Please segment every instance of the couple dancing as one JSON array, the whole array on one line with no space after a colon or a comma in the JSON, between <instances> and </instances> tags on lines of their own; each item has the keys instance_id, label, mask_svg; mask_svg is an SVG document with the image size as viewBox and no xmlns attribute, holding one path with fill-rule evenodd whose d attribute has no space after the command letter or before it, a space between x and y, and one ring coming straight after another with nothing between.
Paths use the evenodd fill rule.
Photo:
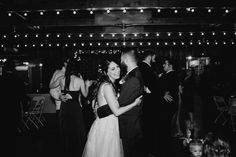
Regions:
<instances>
[{"instance_id":1,"label":"couple dancing","mask_svg":"<svg viewBox=\"0 0 236 157\"><path fill-rule=\"evenodd\" d=\"M121 54L121 66L126 65L127 74L123 82L119 96L118 98L115 85L115 81L120 78L120 68L116 62L107 59L102 67L103 77L101 77L98 83L96 100L96 107L97 118L93 123L90 129L85 147L83 153L83 157L134 157L132 156L138 157L140 154L140 140L142 137L141 121L140 117L142 112L142 96L144 88L141 74L137 65L137 61L135 55L136 52L133 50L127 50Z\"/></svg>"}]
</instances>

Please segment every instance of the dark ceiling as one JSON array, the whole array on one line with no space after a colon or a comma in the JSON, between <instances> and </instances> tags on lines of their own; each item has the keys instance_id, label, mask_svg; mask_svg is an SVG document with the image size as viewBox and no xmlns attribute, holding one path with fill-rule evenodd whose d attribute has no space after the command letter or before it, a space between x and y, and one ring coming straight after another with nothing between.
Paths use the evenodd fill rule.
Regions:
<instances>
[{"instance_id":1,"label":"dark ceiling","mask_svg":"<svg viewBox=\"0 0 236 157\"><path fill-rule=\"evenodd\" d=\"M9 0L5 2L0 2L1 11L0 12L0 21L1 19L0 32L1 38L5 39L0 41L5 45L12 45L20 43L33 43L31 42L48 43L67 42L67 43L111 41L130 41L173 41L174 39L178 42L181 36L180 32L184 34L184 39L180 40L187 40L194 39L203 41L207 37L213 40L223 37L212 35L212 31L220 34L227 32L228 34L227 39L230 41L235 41L236 20L235 0L207 0L199 2L199 0L110 0L39 0L35 1L29 0ZM134 36L133 33L139 33L138 37ZM192 32L196 35L193 36L188 34ZM204 37L199 38L202 32ZM110 36L115 33L117 36ZM126 9L126 13L123 13L124 9ZM106 12L109 8L110 12ZM143 12L139 11L143 8ZM93 13L89 13L92 9ZM59 33L60 38L57 37ZM24 37L31 37L27 39ZM128 34L125 36L122 34ZM105 36L100 35L105 34Z\"/></svg>"}]
</instances>

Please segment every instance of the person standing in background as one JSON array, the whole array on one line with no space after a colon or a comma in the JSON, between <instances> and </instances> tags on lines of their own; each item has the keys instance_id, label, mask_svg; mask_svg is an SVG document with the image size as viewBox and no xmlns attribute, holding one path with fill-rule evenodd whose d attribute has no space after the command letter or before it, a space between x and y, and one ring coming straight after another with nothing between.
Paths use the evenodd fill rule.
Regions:
<instances>
[{"instance_id":1,"label":"person standing in background","mask_svg":"<svg viewBox=\"0 0 236 157\"><path fill-rule=\"evenodd\" d=\"M82 77L83 76L78 77L78 72L77 61L72 59L68 62L64 77L63 75L56 80L54 84L52 84L52 88L54 88L58 86L59 85L61 89L61 93L59 96L60 100L62 101L59 115L60 117L61 134L61 138L63 146L64 156L77 157L83 156L82 155L82 154L86 140L86 133L85 128L82 108L82 104L80 102L80 96L82 93L82 96L87 97L89 91L89 87L90 87L92 82L88 80L84 81Z\"/></svg>"},{"instance_id":2,"label":"person standing in background","mask_svg":"<svg viewBox=\"0 0 236 157\"><path fill-rule=\"evenodd\" d=\"M60 100L59 96L61 93L61 88L59 84L57 87L53 87L53 83L54 85L55 83L59 77L61 77L65 75L66 68L68 60L65 60L60 63L59 63L58 67L54 72L50 81L49 86L50 91L49 89L49 91L50 95L53 99L55 103L56 110L56 114L58 121L58 125L59 123L59 113L61 104L61 100Z\"/></svg>"},{"instance_id":3,"label":"person standing in background","mask_svg":"<svg viewBox=\"0 0 236 157\"><path fill-rule=\"evenodd\" d=\"M174 61L171 59L164 59L163 69L165 73L161 76L160 80L161 82L160 83L162 87L162 95L164 95L164 98L161 104L160 110L161 108L162 112L158 112L161 114L162 120L160 123L162 127L159 129L161 129L161 133L162 139L161 138L162 146L162 156L171 157L172 157L177 154L174 153L175 149L173 149L173 140L172 133L173 129L171 125L173 121L174 114L176 114L178 110L179 106L179 85L180 85L177 73L174 69ZM172 97L167 97L167 95L169 95ZM170 144L172 149L169 148Z\"/></svg>"},{"instance_id":4,"label":"person standing in background","mask_svg":"<svg viewBox=\"0 0 236 157\"><path fill-rule=\"evenodd\" d=\"M22 114L23 110L27 110L29 98L27 96L24 82L16 73L15 67L16 67L14 60L10 59L7 59L5 63L4 63L2 76L0 78L1 95L0 93L2 103L6 103L2 105L2 110L5 111L13 111L13 114L14 118L10 118L6 125L4 125L5 127L10 128L12 128L8 130L17 133L13 135L18 135L18 133L22 132L21 124ZM6 126L11 125L8 127Z\"/></svg>"},{"instance_id":5,"label":"person standing in background","mask_svg":"<svg viewBox=\"0 0 236 157\"><path fill-rule=\"evenodd\" d=\"M152 143L157 142L158 142L158 129L159 129L158 125L154 127L155 123L149 123L156 119L157 115L158 107L160 106L159 102L161 101L159 99L160 95L160 87L158 87L158 81L152 65L152 64L157 61L155 60L156 56L155 52L150 50L147 50L143 52L141 60L138 65L142 74L145 88L145 91L143 103L143 125L144 133L145 147L146 151L145 154L151 156L156 156L158 155L158 151L155 144Z\"/></svg>"}]
</instances>

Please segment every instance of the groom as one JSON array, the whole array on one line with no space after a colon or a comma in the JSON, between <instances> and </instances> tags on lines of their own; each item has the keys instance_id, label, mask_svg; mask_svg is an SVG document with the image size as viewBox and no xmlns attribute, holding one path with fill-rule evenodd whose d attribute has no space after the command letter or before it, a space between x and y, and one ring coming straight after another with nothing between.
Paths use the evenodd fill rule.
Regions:
<instances>
[{"instance_id":1,"label":"groom","mask_svg":"<svg viewBox=\"0 0 236 157\"><path fill-rule=\"evenodd\" d=\"M143 135L141 125L142 104L140 105L135 107L129 111L119 116L119 122L120 136L122 140L124 151L124 153L125 157L137 157L141 155L140 148L141 140ZM127 72L122 84L120 94L118 100L120 107L125 106L131 103L138 97L144 93L144 88L143 79L139 68L137 64L136 51L132 49L131 50L127 50L122 53L121 56L121 66L125 67Z\"/></svg>"}]
</instances>

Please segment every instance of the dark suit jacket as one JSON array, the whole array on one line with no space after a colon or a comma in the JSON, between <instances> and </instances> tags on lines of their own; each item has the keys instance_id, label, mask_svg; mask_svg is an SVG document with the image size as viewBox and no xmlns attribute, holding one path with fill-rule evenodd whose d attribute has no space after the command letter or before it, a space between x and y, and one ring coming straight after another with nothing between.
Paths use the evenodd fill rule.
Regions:
<instances>
[{"instance_id":1,"label":"dark suit jacket","mask_svg":"<svg viewBox=\"0 0 236 157\"><path fill-rule=\"evenodd\" d=\"M172 97L173 98L173 102L169 103L166 104L170 104L167 106L171 106L175 108L176 111L178 103L179 98L178 94L179 88L179 81L177 73L174 71L170 71L172 72L165 73L161 78L161 82L163 94L163 96L165 92L169 91L171 93L169 93Z\"/></svg>"},{"instance_id":2,"label":"dark suit jacket","mask_svg":"<svg viewBox=\"0 0 236 157\"><path fill-rule=\"evenodd\" d=\"M144 62L140 62L139 65L139 67L143 77L143 81L145 86L148 87L149 90L153 93L155 93L157 89L157 79L153 69L148 64Z\"/></svg>"},{"instance_id":3,"label":"dark suit jacket","mask_svg":"<svg viewBox=\"0 0 236 157\"><path fill-rule=\"evenodd\" d=\"M138 67L134 69L126 76L124 84L122 84L119 98L118 99L119 104L121 107L130 104L135 101L135 99L144 93L144 87L142 75L139 68ZM142 108L142 104L137 106L136 106L130 110L123 114L119 116L119 120L120 136L122 138L140 138L142 137L141 120Z\"/></svg>"}]
</instances>

